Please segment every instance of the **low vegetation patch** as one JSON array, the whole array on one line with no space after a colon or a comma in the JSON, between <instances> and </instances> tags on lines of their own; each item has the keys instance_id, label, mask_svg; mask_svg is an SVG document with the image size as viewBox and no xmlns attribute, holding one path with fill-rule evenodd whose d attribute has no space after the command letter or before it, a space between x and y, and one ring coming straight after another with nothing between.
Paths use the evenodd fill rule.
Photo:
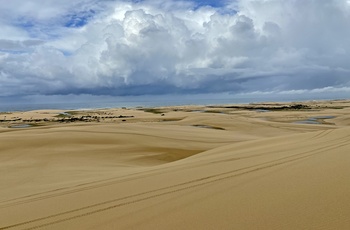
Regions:
<instances>
[{"instance_id":1,"label":"low vegetation patch","mask_svg":"<svg viewBox=\"0 0 350 230\"><path fill-rule=\"evenodd\" d=\"M157 114L162 114L165 112L161 110L156 108L146 108L141 110L145 111L143 112L147 112Z\"/></svg>"},{"instance_id":2,"label":"low vegetation patch","mask_svg":"<svg viewBox=\"0 0 350 230\"><path fill-rule=\"evenodd\" d=\"M220 130L226 130L224 128L220 127L207 125L203 125L197 124L198 125L193 125L194 127L205 128L213 129Z\"/></svg>"},{"instance_id":3,"label":"low vegetation patch","mask_svg":"<svg viewBox=\"0 0 350 230\"><path fill-rule=\"evenodd\" d=\"M218 110L206 110L203 112L208 113L216 113L221 114L225 112Z\"/></svg>"}]
</instances>

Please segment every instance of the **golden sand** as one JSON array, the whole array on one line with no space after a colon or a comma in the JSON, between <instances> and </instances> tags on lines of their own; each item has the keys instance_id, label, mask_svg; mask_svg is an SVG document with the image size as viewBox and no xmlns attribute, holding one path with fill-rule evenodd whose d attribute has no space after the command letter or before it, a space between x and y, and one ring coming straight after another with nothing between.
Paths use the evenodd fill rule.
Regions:
<instances>
[{"instance_id":1,"label":"golden sand","mask_svg":"<svg viewBox=\"0 0 350 230\"><path fill-rule=\"evenodd\" d=\"M339 100L281 104L271 103L243 105L201 106L184 106L143 109L116 109L77 111L63 111L45 110L24 112L0 113L0 229L270 229L350 229L350 101Z\"/></svg>"}]
</instances>

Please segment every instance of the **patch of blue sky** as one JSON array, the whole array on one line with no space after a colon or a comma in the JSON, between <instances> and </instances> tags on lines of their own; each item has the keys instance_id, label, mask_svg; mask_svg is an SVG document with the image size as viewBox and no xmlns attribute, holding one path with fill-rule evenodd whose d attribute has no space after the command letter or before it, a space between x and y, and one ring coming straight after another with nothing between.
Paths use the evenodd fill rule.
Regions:
<instances>
[{"instance_id":1,"label":"patch of blue sky","mask_svg":"<svg viewBox=\"0 0 350 230\"><path fill-rule=\"evenodd\" d=\"M238 12L234 10L230 8L231 9L226 8L225 6L227 5L228 1L226 0L192 0L192 1L195 5L195 6L194 10L207 6L211 7L216 8L219 13L224 14L234 15Z\"/></svg>"},{"instance_id":2,"label":"patch of blue sky","mask_svg":"<svg viewBox=\"0 0 350 230\"><path fill-rule=\"evenodd\" d=\"M226 3L226 1L222 0L193 0L193 2L198 6L196 7L210 6L215 8L219 8L224 6Z\"/></svg>"},{"instance_id":3,"label":"patch of blue sky","mask_svg":"<svg viewBox=\"0 0 350 230\"><path fill-rule=\"evenodd\" d=\"M64 56L69 57L67 56L72 56L73 54L73 52L65 50L59 50Z\"/></svg>"},{"instance_id":4,"label":"patch of blue sky","mask_svg":"<svg viewBox=\"0 0 350 230\"><path fill-rule=\"evenodd\" d=\"M94 10L90 10L88 11L84 11L71 14L67 15L66 18L64 25L64 27L73 28L79 28L85 26L93 17L96 13Z\"/></svg>"}]
</instances>

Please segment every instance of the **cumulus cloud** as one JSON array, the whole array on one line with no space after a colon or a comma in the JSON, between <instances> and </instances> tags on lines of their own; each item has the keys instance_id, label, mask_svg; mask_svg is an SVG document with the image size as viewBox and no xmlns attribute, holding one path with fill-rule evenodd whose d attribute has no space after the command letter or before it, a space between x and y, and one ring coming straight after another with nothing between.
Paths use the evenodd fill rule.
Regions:
<instances>
[{"instance_id":1,"label":"cumulus cloud","mask_svg":"<svg viewBox=\"0 0 350 230\"><path fill-rule=\"evenodd\" d=\"M0 6L0 25L3 32L0 36L0 96L45 94L46 95L64 94L131 95L179 93L210 93L291 92L299 90L332 89L350 87L349 71L350 43L348 39L350 35L350 4L345 0L263 0L243 0L220 2L223 4L209 5L188 1L120 1L106 0L52 1L27 0L24 5L21 0L14 0Z\"/></svg>"}]
</instances>

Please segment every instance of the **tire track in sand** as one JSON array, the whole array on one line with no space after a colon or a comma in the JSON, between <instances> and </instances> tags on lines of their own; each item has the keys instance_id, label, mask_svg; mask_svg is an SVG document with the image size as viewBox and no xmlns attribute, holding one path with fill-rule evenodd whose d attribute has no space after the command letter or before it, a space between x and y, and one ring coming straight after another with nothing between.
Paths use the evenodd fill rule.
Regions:
<instances>
[{"instance_id":1,"label":"tire track in sand","mask_svg":"<svg viewBox=\"0 0 350 230\"><path fill-rule=\"evenodd\" d=\"M151 170L143 171L130 174L123 176L114 177L106 179L89 182L84 183L73 186L65 187L39 193L29 195L15 198L8 200L0 201L0 209L28 203L50 198L57 197L88 190L93 189L99 188L107 186L124 182L131 179L129 177L138 175L142 175L142 176L131 178L134 180L145 178L149 176L155 175L158 171L163 169L153 169ZM319 132L314 136L309 139L317 139L326 136L335 130L325 130L320 132ZM225 161L240 160L254 157L263 155L261 154L256 154L256 155L248 157L234 158L225 160L215 161L211 163L219 163ZM188 166L180 167L182 166L175 166L178 168L183 168ZM199 167L203 164L199 164L194 167ZM148 173L145 175L143 174Z\"/></svg>"}]
</instances>

